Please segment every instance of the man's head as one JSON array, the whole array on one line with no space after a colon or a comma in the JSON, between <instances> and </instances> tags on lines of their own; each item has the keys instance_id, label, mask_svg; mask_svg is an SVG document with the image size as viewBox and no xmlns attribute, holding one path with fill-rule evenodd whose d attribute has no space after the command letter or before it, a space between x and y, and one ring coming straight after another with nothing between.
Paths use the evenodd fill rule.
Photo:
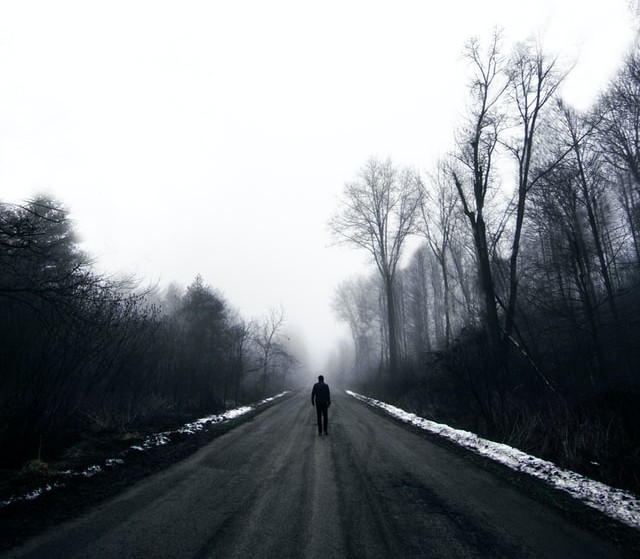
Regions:
<instances>
[{"instance_id":1,"label":"man's head","mask_svg":"<svg viewBox=\"0 0 640 559\"><path fill-rule=\"evenodd\" d=\"M319 381L322 382L324 381L324 377L323 375L319 375L318 378Z\"/></svg>"}]
</instances>

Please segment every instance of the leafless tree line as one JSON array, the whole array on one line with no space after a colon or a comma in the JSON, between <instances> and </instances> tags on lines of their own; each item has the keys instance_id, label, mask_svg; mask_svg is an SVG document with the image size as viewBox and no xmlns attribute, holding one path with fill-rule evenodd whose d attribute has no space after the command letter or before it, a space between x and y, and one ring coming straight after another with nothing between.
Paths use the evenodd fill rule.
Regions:
<instances>
[{"instance_id":1,"label":"leafless tree line","mask_svg":"<svg viewBox=\"0 0 640 559\"><path fill-rule=\"evenodd\" d=\"M0 204L0 436L0 465L15 466L44 452L44 459L86 434L102 430L125 430L140 422L172 419L209 413L281 390L296 363L283 332L285 317L283 309L274 310L266 317L247 321L199 276L184 291L172 285L161 294L156 290L140 290L131 279L117 280L99 275L79 246L66 210L54 200L41 197L21 205Z\"/></svg>"},{"instance_id":2,"label":"leafless tree line","mask_svg":"<svg viewBox=\"0 0 640 559\"><path fill-rule=\"evenodd\" d=\"M536 43L519 44L506 54L497 33L488 44L470 40L465 53L471 73L466 117L456 131L455 150L422 179L417 172L400 169L390 161L370 160L358 179L360 185L373 185L365 195L356 195L350 183L344 191L345 203L331 223L338 237L372 252L379 274L346 281L336 290L336 314L350 325L354 344L354 379L376 379L427 413L445 415L494 436L533 446L545 438L540 431L564 430L556 437L567 439L567 423L592 426L584 417L617 425L607 446L637 440L636 416L623 415L636 407L640 395L638 329L640 262L640 49L636 47L626 58L619 72L589 111L579 112L564 103L558 92L568 73L557 58L545 54ZM423 241L399 266L400 251L394 254L392 275L379 264L387 247L405 248L408 236ZM382 177L411 175L409 192L400 178L394 183ZM406 198L378 209L378 199ZM374 225L388 236L382 244ZM398 207L411 213L400 218ZM391 289L394 307L388 310ZM386 172L375 177L372 168Z\"/></svg>"}]
</instances>

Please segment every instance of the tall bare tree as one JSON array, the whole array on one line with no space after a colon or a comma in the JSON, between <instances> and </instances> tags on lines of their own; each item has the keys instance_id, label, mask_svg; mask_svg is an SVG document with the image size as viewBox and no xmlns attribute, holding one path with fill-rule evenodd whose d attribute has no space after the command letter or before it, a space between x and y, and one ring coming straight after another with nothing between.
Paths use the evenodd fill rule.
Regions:
<instances>
[{"instance_id":1,"label":"tall bare tree","mask_svg":"<svg viewBox=\"0 0 640 559\"><path fill-rule=\"evenodd\" d=\"M546 109L565 76L557 70L557 60L544 55L539 47L528 43L517 45L509 61L501 55L499 36L497 32L484 52L476 41L469 42L466 54L475 72L471 84L472 99L469 117L458 138L458 160L462 165L462 173L454 169L453 176L463 210L472 228L484 303L488 336L494 356L500 361L504 359L513 341L518 293L520 247L526 212L527 197L542 177L562 159L563 154L550 157L541 149L538 135ZM488 194L500 182L496 162L498 150L504 146L516 163L516 181L512 201L499 223L489 230L486 219ZM508 269L504 296L496 290L497 278L491 261L498 248L498 243L506 248ZM502 322L498 311L500 306L505 313ZM505 233L511 235L507 242Z\"/></svg>"},{"instance_id":2,"label":"tall bare tree","mask_svg":"<svg viewBox=\"0 0 640 559\"><path fill-rule=\"evenodd\" d=\"M518 291L518 269L521 239L524 224L527 198L529 193L543 176L562 160L565 154L558 154L547 161L543 161L546 155L541 149L538 140L539 129L542 123L545 108L554 97L565 75L557 70L557 58L551 58L544 54L539 44L529 43L520 43L515 49L508 70L508 81L510 88L512 105L516 108L516 126L511 139L506 144L517 165L517 187L514 199L515 221L513 225L513 235L510 246L508 299L506 303L504 329L504 347L508 349L514 328Z\"/></svg>"},{"instance_id":3,"label":"tall bare tree","mask_svg":"<svg viewBox=\"0 0 640 559\"><path fill-rule=\"evenodd\" d=\"M377 277L351 279L343 282L336 288L333 303L333 308L338 319L346 323L351 331L355 350L354 361L354 372L360 375L369 373L373 366L373 358L379 345L378 340L380 314L377 310L377 297L380 281Z\"/></svg>"},{"instance_id":4,"label":"tall bare tree","mask_svg":"<svg viewBox=\"0 0 640 559\"><path fill-rule=\"evenodd\" d=\"M457 218L457 194L446 165L443 163L438 166L437 172L429 183L429 188L426 193L422 211L423 218L422 227L429 246L439 265L442 277L443 287L443 305L445 324L445 349L448 350L451 338L451 297L449 259L453 238L459 225Z\"/></svg>"},{"instance_id":5,"label":"tall bare tree","mask_svg":"<svg viewBox=\"0 0 640 559\"><path fill-rule=\"evenodd\" d=\"M614 184L618 191L634 243L636 261L640 263L640 84L640 42L627 57L622 68L612 81L609 87L604 93L594 111L602 153L609 163L617 176Z\"/></svg>"},{"instance_id":6,"label":"tall bare tree","mask_svg":"<svg viewBox=\"0 0 640 559\"><path fill-rule=\"evenodd\" d=\"M345 186L342 207L333 217L330 222L331 228L335 234L346 242L370 252L384 283L389 353L389 369L392 374L397 373L399 362L399 345L397 331L397 311L394 292L397 267L407 238L417 232L416 222L423 194L421 181L417 173L407 168L398 168L390 160L382 161L372 158L361 170L357 179Z\"/></svg>"},{"instance_id":7,"label":"tall bare tree","mask_svg":"<svg viewBox=\"0 0 640 559\"><path fill-rule=\"evenodd\" d=\"M495 281L491 265L492 253L486 220L487 197L494 182L494 161L497 148L507 125L504 110L504 102L509 84L506 73L506 63L500 52L500 38L496 32L485 52L477 40L469 41L465 52L474 72L470 87L471 98L468 117L457 137L458 151L456 155L459 167L452 169L452 175L464 213L469 222L472 232L478 267L479 282L484 302L485 324L492 354L497 355L501 346L501 331L496 300Z\"/></svg>"}]
</instances>

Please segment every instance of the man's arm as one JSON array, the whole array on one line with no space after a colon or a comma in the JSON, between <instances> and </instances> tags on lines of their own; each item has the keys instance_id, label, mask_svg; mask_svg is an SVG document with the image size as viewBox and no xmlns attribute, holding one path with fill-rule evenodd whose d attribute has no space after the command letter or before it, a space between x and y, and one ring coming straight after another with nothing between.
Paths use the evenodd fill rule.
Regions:
<instances>
[{"instance_id":1,"label":"man's arm","mask_svg":"<svg viewBox=\"0 0 640 559\"><path fill-rule=\"evenodd\" d=\"M316 385L314 385L312 390L311 401L313 407L315 404L316 389Z\"/></svg>"}]
</instances>

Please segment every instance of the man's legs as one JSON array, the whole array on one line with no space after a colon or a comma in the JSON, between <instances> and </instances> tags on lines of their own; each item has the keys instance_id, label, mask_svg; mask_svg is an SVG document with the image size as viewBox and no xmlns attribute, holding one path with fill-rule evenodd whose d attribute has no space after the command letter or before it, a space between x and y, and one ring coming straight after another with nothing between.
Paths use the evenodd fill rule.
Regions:
<instances>
[{"instance_id":1,"label":"man's legs","mask_svg":"<svg viewBox=\"0 0 640 559\"><path fill-rule=\"evenodd\" d=\"M327 434L328 424L328 407L326 404L322 406L322 410L323 428L324 433Z\"/></svg>"},{"instance_id":2,"label":"man's legs","mask_svg":"<svg viewBox=\"0 0 640 559\"><path fill-rule=\"evenodd\" d=\"M327 432L328 422L328 408L327 404L320 404L316 403L317 419L318 433L321 434Z\"/></svg>"},{"instance_id":3,"label":"man's legs","mask_svg":"<svg viewBox=\"0 0 640 559\"><path fill-rule=\"evenodd\" d=\"M320 404L316 403L317 421L318 433L322 435L322 415L323 411L322 408L323 408L322 404Z\"/></svg>"}]
</instances>

